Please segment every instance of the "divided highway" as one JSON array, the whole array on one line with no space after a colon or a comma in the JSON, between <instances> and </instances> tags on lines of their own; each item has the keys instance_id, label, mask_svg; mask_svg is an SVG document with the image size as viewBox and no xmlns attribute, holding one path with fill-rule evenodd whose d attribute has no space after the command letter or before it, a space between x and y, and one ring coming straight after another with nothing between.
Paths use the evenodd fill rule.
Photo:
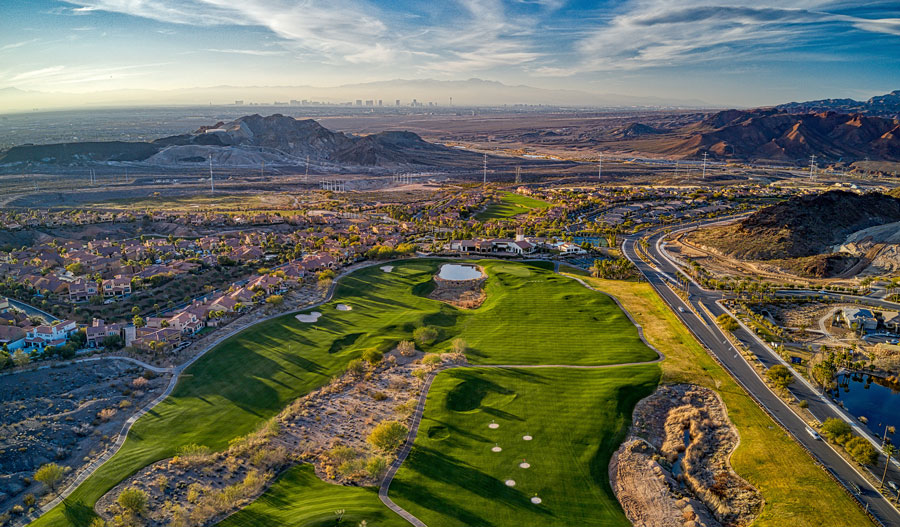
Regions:
<instances>
[{"instance_id":1,"label":"divided highway","mask_svg":"<svg viewBox=\"0 0 900 527\"><path fill-rule=\"evenodd\" d=\"M806 423L779 397L772 392L756 371L732 345L718 326L706 313L718 316L726 311L717 302L726 296L721 292L704 290L694 285L690 286L689 305L668 286L679 274L679 270L663 253L658 243L666 236L666 232L657 232L649 235L647 250L652 266L637 255L637 243L647 233L639 233L626 238L622 246L625 256L635 264L643 275L686 326L758 403L762 405L784 428L843 484L877 520L886 526L900 527L900 511L827 443L812 436ZM847 421L861 433L859 425L812 386L798 381L791 386L791 392L799 399L808 401L811 413L822 422L829 417L836 417ZM768 367L784 362L745 328L741 328L733 334ZM900 470L891 465L887 480L900 483ZM881 465L874 470L880 480L884 467L882 455Z\"/></svg>"}]
</instances>

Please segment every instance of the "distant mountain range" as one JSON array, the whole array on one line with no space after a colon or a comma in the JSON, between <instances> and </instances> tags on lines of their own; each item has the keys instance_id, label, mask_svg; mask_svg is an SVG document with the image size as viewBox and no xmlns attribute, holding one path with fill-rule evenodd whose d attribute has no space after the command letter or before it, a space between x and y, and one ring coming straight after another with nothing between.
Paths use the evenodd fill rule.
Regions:
<instances>
[{"instance_id":1,"label":"distant mountain range","mask_svg":"<svg viewBox=\"0 0 900 527\"><path fill-rule=\"evenodd\" d=\"M823 162L860 160L867 157L873 160L900 161L900 121L881 117L844 114L831 112L796 114L772 108L749 110L729 110L718 112L699 122L672 130L660 130L640 125L632 125L611 135L617 149L625 147L636 152L645 152L690 159L700 158L705 152L714 158L804 163L814 154Z\"/></svg>"},{"instance_id":2,"label":"distant mountain range","mask_svg":"<svg viewBox=\"0 0 900 527\"><path fill-rule=\"evenodd\" d=\"M900 90L895 90L887 94L873 97L865 101L859 101L847 98L841 99L828 99L800 102L793 102L779 105L775 108L793 113L801 113L831 111L842 113L857 113L876 116L900 118Z\"/></svg>"},{"instance_id":3,"label":"distant mountain range","mask_svg":"<svg viewBox=\"0 0 900 527\"><path fill-rule=\"evenodd\" d=\"M222 122L202 127L194 132L162 138L148 142L84 142L17 146L0 153L0 165L28 163L67 166L114 162L139 162L148 166L186 166L207 162L210 158L217 166L256 167L263 163L272 166L297 166L305 164L308 155L314 166L384 168L421 167L442 166L449 162L472 164L482 159L477 154L424 141L415 133L394 131L362 136L352 136L326 129L313 120L300 120L278 114L265 117L255 114L226 123Z\"/></svg>"},{"instance_id":4,"label":"distant mountain range","mask_svg":"<svg viewBox=\"0 0 900 527\"><path fill-rule=\"evenodd\" d=\"M446 81L430 79L402 79L327 87L301 86L224 86L201 87L166 90L143 90L137 89L77 93L26 91L13 88L0 88L0 112L27 111L34 109L78 108L108 106L131 106L233 104L237 101L267 105L278 103L286 105L292 100L305 100L337 104L362 100L382 101L383 106L394 106L398 98L405 107L414 99L425 104L432 102L441 106L456 106L490 106L522 104L560 106L619 107L682 107L701 108L710 106L703 101L613 94L599 94L576 90L538 88L524 85L513 86L494 81L473 78L459 81Z\"/></svg>"}]
</instances>

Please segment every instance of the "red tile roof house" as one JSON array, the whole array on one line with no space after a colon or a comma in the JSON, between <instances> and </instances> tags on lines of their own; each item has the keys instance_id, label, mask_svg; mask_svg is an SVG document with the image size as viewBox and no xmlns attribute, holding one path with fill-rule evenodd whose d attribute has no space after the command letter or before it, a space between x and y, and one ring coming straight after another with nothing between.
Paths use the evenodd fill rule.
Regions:
<instances>
[{"instance_id":1,"label":"red tile roof house","mask_svg":"<svg viewBox=\"0 0 900 527\"><path fill-rule=\"evenodd\" d=\"M170 327L175 329L186 335L192 335L198 332L205 327L205 320L199 317L195 314L189 311L184 311L168 319Z\"/></svg>"},{"instance_id":2,"label":"red tile roof house","mask_svg":"<svg viewBox=\"0 0 900 527\"><path fill-rule=\"evenodd\" d=\"M77 330L77 324L73 321L63 321L55 325L42 325L35 327L28 331L25 341L25 348L34 348L42 350L49 346L59 346L65 344L69 336Z\"/></svg>"},{"instance_id":3,"label":"red tile roof house","mask_svg":"<svg viewBox=\"0 0 900 527\"><path fill-rule=\"evenodd\" d=\"M26 330L20 327L7 325L0 325L0 349L5 345L8 350L13 351L21 348L25 346Z\"/></svg>"},{"instance_id":4,"label":"red tile roof house","mask_svg":"<svg viewBox=\"0 0 900 527\"><path fill-rule=\"evenodd\" d=\"M102 347L104 339L110 336L120 335L123 325L118 323L107 325L103 319L94 318L91 325L86 328L87 346L93 348Z\"/></svg>"},{"instance_id":5,"label":"red tile roof house","mask_svg":"<svg viewBox=\"0 0 900 527\"><path fill-rule=\"evenodd\" d=\"M107 297L116 296L125 296L131 294L132 291L130 278L120 277L102 281L103 296Z\"/></svg>"}]
</instances>

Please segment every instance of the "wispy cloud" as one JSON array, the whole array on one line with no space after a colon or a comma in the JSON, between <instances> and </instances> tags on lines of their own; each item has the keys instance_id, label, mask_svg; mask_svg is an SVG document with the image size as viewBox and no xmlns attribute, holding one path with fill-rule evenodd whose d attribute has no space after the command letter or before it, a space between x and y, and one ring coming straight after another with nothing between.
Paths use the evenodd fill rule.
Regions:
<instances>
[{"instance_id":1,"label":"wispy cloud","mask_svg":"<svg viewBox=\"0 0 900 527\"><path fill-rule=\"evenodd\" d=\"M686 63L716 60L724 62L745 57L765 58L770 52L785 53L807 46L821 44L854 30L892 35L900 34L900 19L888 18L872 19L846 15L838 10L842 7L832 2L805 1L787 9L781 2L754 1L754 7L744 7L742 2L720 1L713 5L697 2L673 2L669 0L639 0L627 3L622 11L576 44L576 50L581 54L580 70L613 70L682 65ZM834 54L836 49L822 45L822 54Z\"/></svg>"},{"instance_id":2,"label":"wispy cloud","mask_svg":"<svg viewBox=\"0 0 900 527\"><path fill-rule=\"evenodd\" d=\"M7 73L0 74L0 82L7 79L12 84L23 86L39 86L88 83L148 75L154 72L154 68L170 64L165 63L134 64L122 66L104 67L70 67L63 65L56 65L19 73L11 76Z\"/></svg>"},{"instance_id":3,"label":"wispy cloud","mask_svg":"<svg viewBox=\"0 0 900 527\"><path fill-rule=\"evenodd\" d=\"M21 41L0 46L0 51L5 51L22 47L32 43L38 42L40 39L35 38L29 40Z\"/></svg>"},{"instance_id":4,"label":"wispy cloud","mask_svg":"<svg viewBox=\"0 0 900 527\"><path fill-rule=\"evenodd\" d=\"M287 53L285 50L264 50L242 49L226 49L208 48L204 50L210 52L242 55L265 56L283 55Z\"/></svg>"}]
</instances>

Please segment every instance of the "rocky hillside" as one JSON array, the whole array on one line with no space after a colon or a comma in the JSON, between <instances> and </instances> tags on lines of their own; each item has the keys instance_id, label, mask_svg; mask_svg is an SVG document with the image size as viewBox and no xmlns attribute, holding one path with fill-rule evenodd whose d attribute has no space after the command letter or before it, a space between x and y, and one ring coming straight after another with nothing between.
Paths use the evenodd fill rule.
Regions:
<instances>
[{"instance_id":1,"label":"rocky hillside","mask_svg":"<svg viewBox=\"0 0 900 527\"><path fill-rule=\"evenodd\" d=\"M823 161L854 160L866 158L888 161L900 161L900 120L828 112L797 115L774 109L758 109L749 111L731 110L719 112L700 122L681 129L676 133L680 137L663 149L663 153L688 158L697 158L705 152L715 158L731 158L778 161L791 163L804 162L813 154Z\"/></svg>"},{"instance_id":2,"label":"rocky hillside","mask_svg":"<svg viewBox=\"0 0 900 527\"><path fill-rule=\"evenodd\" d=\"M747 260L780 260L811 257L835 252L835 246L842 244L851 233L875 226L900 221L900 199L879 193L859 194L843 191L830 191L822 194L797 197L765 208L753 214L738 224L709 230L702 233L702 240L705 245L715 248L729 256Z\"/></svg>"},{"instance_id":3,"label":"rocky hillside","mask_svg":"<svg viewBox=\"0 0 900 527\"><path fill-rule=\"evenodd\" d=\"M474 154L426 142L416 134L405 132L387 132L365 136L353 136L328 130L313 120L300 120L276 114L269 116L251 115L201 128L191 133L161 138L150 142L90 142L17 146L0 153L0 164L29 163L37 164L70 165L124 161L139 162L157 166L173 166L203 163L212 157L214 164L232 166L287 165L304 164L308 155L313 163L336 166L377 167L429 166L448 157L480 159Z\"/></svg>"},{"instance_id":4,"label":"rocky hillside","mask_svg":"<svg viewBox=\"0 0 900 527\"><path fill-rule=\"evenodd\" d=\"M848 98L836 99L828 99L800 102L793 102L780 105L776 108L793 113L802 113L832 111L843 113L858 113L868 115L896 118L900 117L900 90L895 90L887 94L873 97L865 101L860 101Z\"/></svg>"}]
</instances>

